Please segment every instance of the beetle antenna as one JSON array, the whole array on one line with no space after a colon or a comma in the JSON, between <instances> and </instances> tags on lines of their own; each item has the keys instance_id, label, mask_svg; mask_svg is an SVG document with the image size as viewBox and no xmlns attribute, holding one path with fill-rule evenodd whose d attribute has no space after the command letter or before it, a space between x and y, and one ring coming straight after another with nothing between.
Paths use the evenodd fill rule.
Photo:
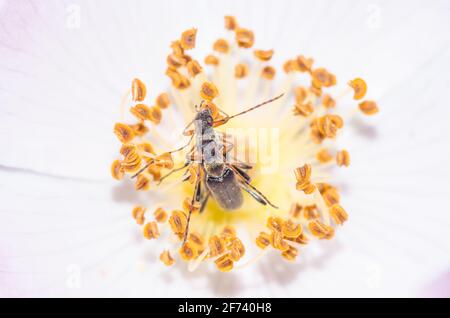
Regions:
<instances>
[{"instance_id":1,"label":"beetle antenna","mask_svg":"<svg viewBox=\"0 0 450 318\"><path fill-rule=\"evenodd\" d=\"M152 164L154 163L154 161L152 158L148 163L131 177L132 179L136 177L144 171Z\"/></svg>"},{"instance_id":2,"label":"beetle antenna","mask_svg":"<svg viewBox=\"0 0 450 318\"><path fill-rule=\"evenodd\" d=\"M194 191L189 208L188 216L187 217L187 221L183 238L182 245L184 245L185 244L188 237L189 232L189 228L191 216L192 212L196 197L196 194L200 185L200 166L196 174L196 181Z\"/></svg>"},{"instance_id":3,"label":"beetle antenna","mask_svg":"<svg viewBox=\"0 0 450 318\"><path fill-rule=\"evenodd\" d=\"M179 148L178 148L174 150L168 152L171 153L171 154L177 152L178 152L184 149L189 146L191 142L193 139L194 135L191 135L190 139L189 139L188 143L187 143Z\"/></svg>"},{"instance_id":4,"label":"beetle antenna","mask_svg":"<svg viewBox=\"0 0 450 318\"><path fill-rule=\"evenodd\" d=\"M283 93L278 96L259 104L248 109L239 113L235 114L231 116L228 116L214 123L225 123L229 120L238 116L242 115L258 108L265 105L277 100L283 96L284 96L284 93Z\"/></svg>"}]
</instances>

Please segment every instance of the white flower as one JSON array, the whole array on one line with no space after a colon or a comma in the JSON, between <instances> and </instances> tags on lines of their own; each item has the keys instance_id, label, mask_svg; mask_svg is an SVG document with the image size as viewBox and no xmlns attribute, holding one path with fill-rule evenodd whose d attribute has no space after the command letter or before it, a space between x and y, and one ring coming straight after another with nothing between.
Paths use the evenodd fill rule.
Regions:
<instances>
[{"instance_id":1,"label":"white flower","mask_svg":"<svg viewBox=\"0 0 450 318\"><path fill-rule=\"evenodd\" d=\"M450 244L446 235L450 224L448 180L450 176L447 119L449 45L446 34L450 23L446 15L450 5L443 3L430 7L421 1L404 3L361 3L307 2L251 1L245 5L203 1L147 2L123 1L61 3L2 1L0 5L0 167L2 202L0 212L0 296L210 296L414 296L449 269ZM256 34L256 48L275 48L274 66L297 54L311 56L343 80L361 76L369 83L369 95L379 103L381 111L375 118L355 119L344 131L338 142L350 151L352 163L345 171L338 171L343 204L351 217L333 240L315 242L302 252L297 263L280 262L278 254L270 253L254 266L224 274L202 266L192 274L180 261L170 268L159 265L157 244L143 240L129 213L133 204L144 203L145 196L136 194L131 184L119 184L110 179L108 165L117 153L117 142L112 132L113 123L120 119L119 105L133 78L141 78L152 93L166 90L170 82L163 76L169 41L178 37L179 32L193 26L199 30L198 56L210 51L209 45L221 32L223 14L233 14Z\"/></svg>"}]
</instances>

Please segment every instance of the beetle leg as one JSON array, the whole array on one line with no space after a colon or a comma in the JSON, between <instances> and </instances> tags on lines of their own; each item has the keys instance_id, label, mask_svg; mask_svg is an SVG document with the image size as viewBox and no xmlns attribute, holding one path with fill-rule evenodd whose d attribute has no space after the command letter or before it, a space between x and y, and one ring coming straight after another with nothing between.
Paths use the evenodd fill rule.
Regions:
<instances>
[{"instance_id":1,"label":"beetle leg","mask_svg":"<svg viewBox=\"0 0 450 318\"><path fill-rule=\"evenodd\" d=\"M146 165L137 172L131 177L132 179L136 177L144 171L152 164L154 163L154 161L152 158Z\"/></svg>"},{"instance_id":2,"label":"beetle leg","mask_svg":"<svg viewBox=\"0 0 450 318\"><path fill-rule=\"evenodd\" d=\"M194 148L196 147L193 147L190 152L186 155L186 159L191 162L195 162L199 163L203 162L203 159L202 154L198 154L197 149Z\"/></svg>"},{"instance_id":3,"label":"beetle leg","mask_svg":"<svg viewBox=\"0 0 450 318\"><path fill-rule=\"evenodd\" d=\"M210 192L208 190L208 192L204 198L202 199L200 208L199 213L202 213L206 207L208 200L210 196Z\"/></svg>"},{"instance_id":4,"label":"beetle leg","mask_svg":"<svg viewBox=\"0 0 450 318\"><path fill-rule=\"evenodd\" d=\"M161 178L157 184L158 185L160 185L164 179L165 179L171 175L176 172L184 169L190 165L191 164L190 162L186 162L183 166L172 170L163 176Z\"/></svg>"},{"instance_id":5,"label":"beetle leg","mask_svg":"<svg viewBox=\"0 0 450 318\"><path fill-rule=\"evenodd\" d=\"M228 142L228 138L232 138L232 136L222 132L219 132L220 135L222 135L222 145L223 143L225 161L230 163L241 168L242 169L248 170L253 168L253 165L250 164L245 162L241 161L234 156L229 154L234 148L234 143L229 141Z\"/></svg>"},{"instance_id":6,"label":"beetle leg","mask_svg":"<svg viewBox=\"0 0 450 318\"><path fill-rule=\"evenodd\" d=\"M199 186L200 186L200 172L201 166L199 165L197 170L196 177L195 186L193 194L190 205L188 214L186 227L183 240L182 243L183 245L186 241L188 236L190 221L191 216L193 207L195 202Z\"/></svg>"},{"instance_id":7,"label":"beetle leg","mask_svg":"<svg viewBox=\"0 0 450 318\"><path fill-rule=\"evenodd\" d=\"M232 165L233 167L236 171L240 175L247 181L249 182L251 179L251 177L244 171L238 166L234 164Z\"/></svg>"},{"instance_id":8,"label":"beetle leg","mask_svg":"<svg viewBox=\"0 0 450 318\"><path fill-rule=\"evenodd\" d=\"M195 202L200 202L202 198L202 182L200 181L196 190L195 197Z\"/></svg>"},{"instance_id":9,"label":"beetle leg","mask_svg":"<svg viewBox=\"0 0 450 318\"><path fill-rule=\"evenodd\" d=\"M264 200L265 202L266 203L275 208L278 209L278 207L270 202L270 200L255 187L251 185L251 184L244 180L242 180L241 184L241 188L242 188L252 195L258 202L262 202L259 200Z\"/></svg>"},{"instance_id":10,"label":"beetle leg","mask_svg":"<svg viewBox=\"0 0 450 318\"><path fill-rule=\"evenodd\" d=\"M189 146L191 142L193 139L194 135L191 135L189 141L183 146L179 148L169 152L170 153L172 153L180 151Z\"/></svg>"},{"instance_id":11,"label":"beetle leg","mask_svg":"<svg viewBox=\"0 0 450 318\"><path fill-rule=\"evenodd\" d=\"M240 183L241 187L248 192L254 197L257 195L270 205L275 208L278 209L278 207L271 203L270 200L255 187L248 182L239 172L236 168L231 165L228 166L236 173L236 175L241 179Z\"/></svg>"},{"instance_id":12,"label":"beetle leg","mask_svg":"<svg viewBox=\"0 0 450 318\"><path fill-rule=\"evenodd\" d=\"M195 121L195 117L185 128L183 131L183 135L188 136L193 135L195 132L195 130L189 130L189 128Z\"/></svg>"},{"instance_id":13,"label":"beetle leg","mask_svg":"<svg viewBox=\"0 0 450 318\"><path fill-rule=\"evenodd\" d=\"M229 117L229 116L226 112L221 109L222 108L217 107L218 111L222 113L224 115L226 116L224 117Z\"/></svg>"},{"instance_id":14,"label":"beetle leg","mask_svg":"<svg viewBox=\"0 0 450 318\"><path fill-rule=\"evenodd\" d=\"M253 168L253 165L251 165L242 161L241 161L234 157L232 157L233 163L232 161L232 165L233 165L245 170L249 170Z\"/></svg>"},{"instance_id":15,"label":"beetle leg","mask_svg":"<svg viewBox=\"0 0 450 318\"><path fill-rule=\"evenodd\" d=\"M251 195L254 199L263 205L267 205L267 203L265 199L263 198L257 193L253 190L243 185L241 185L241 188Z\"/></svg>"}]
</instances>

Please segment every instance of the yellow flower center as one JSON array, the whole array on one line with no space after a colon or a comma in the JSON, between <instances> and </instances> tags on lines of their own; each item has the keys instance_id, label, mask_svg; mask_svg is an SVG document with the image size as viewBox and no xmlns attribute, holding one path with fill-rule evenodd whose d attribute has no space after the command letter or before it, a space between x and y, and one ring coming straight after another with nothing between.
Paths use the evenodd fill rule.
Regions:
<instances>
[{"instance_id":1,"label":"yellow flower center","mask_svg":"<svg viewBox=\"0 0 450 318\"><path fill-rule=\"evenodd\" d=\"M253 52L254 61L250 64L244 60L243 53L253 47L256 39L252 31L239 26L235 18L226 16L225 25L230 34L230 39L219 39L211 45L215 52L204 59L206 67L185 52L195 48L197 29L183 31L181 38L171 43L172 53L168 55L166 75L171 79L171 89L156 96L150 107L146 100L151 92L140 79L132 80L130 113L134 118L134 123L124 124L125 118L115 125L114 132L121 143L120 158L112 162L111 173L118 181L128 176L134 181L136 190L153 192L153 203L146 207L135 206L131 215L142 228L145 239L160 241L168 233L169 240L162 242L161 261L169 267L178 260L187 261L191 270L205 261L213 261L219 270L226 271L252 263L263 255L256 250L276 249L285 260L294 261L310 239L331 239L335 232L334 227L347 221L348 215L341 205L338 189L332 185L331 166L346 167L350 164L350 153L344 149L336 149L334 142L344 127L346 119L337 114L338 102L345 94L335 97L324 91L337 84L336 76L322 67L315 67L314 60L301 55L284 63L284 80L275 81L279 73L269 63L274 53L274 49L258 49ZM354 100L360 100L366 95L367 85L360 77L348 82L345 92L354 89ZM362 114L373 115L379 111L374 101L360 101L358 107ZM177 148L170 140L167 130L180 132L177 142L185 135ZM202 145L199 136L210 132L215 137ZM210 153L204 151L212 140L217 147ZM201 111L206 117L199 122L192 121ZM177 116L183 118L184 126L175 124ZM242 203L237 199L242 191L244 198ZM129 100L125 96L122 106Z\"/></svg>"}]
</instances>

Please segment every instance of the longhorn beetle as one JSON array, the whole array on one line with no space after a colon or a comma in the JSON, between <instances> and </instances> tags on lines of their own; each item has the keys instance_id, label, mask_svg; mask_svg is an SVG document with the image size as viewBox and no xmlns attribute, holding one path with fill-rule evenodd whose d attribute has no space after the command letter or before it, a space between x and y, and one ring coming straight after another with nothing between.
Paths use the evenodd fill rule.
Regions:
<instances>
[{"instance_id":1,"label":"longhorn beetle","mask_svg":"<svg viewBox=\"0 0 450 318\"><path fill-rule=\"evenodd\" d=\"M271 203L268 198L250 183L251 178L246 171L252 169L252 165L240 161L235 159L228 163L227 154L233 149L233 144L227 141L227 135L214 129L216 127L225 124L231 119L249 112L280 98L285 94L283 94L234 115L229 116L219 109L225 116L215 121L209 108L201 108L203 101L198 109L196 106L196 115L184 130L183 134L191 137L188 143L182 147L168 153L181 151L190 145L195 136L197 140L186 156L186 161L182 167L174 169L160 179L159 183L173 173L187 168L196 164L196 174L194 191L189 209L186 228L184 234L183 245L187 239L192 211L195 204L200 206L200 214L204 210L211 195L224 210L235 210L241 207L243 203L243 197L241 189L249 193L255 200L264 205L268 204L275 208L279 208ZM150 161L131 178L134 178L145 170L154 161ZM188 130L193 123L194 130ZM184 181L188 180L190 176L186 176Z\"/></svg>"}]
</instances>

